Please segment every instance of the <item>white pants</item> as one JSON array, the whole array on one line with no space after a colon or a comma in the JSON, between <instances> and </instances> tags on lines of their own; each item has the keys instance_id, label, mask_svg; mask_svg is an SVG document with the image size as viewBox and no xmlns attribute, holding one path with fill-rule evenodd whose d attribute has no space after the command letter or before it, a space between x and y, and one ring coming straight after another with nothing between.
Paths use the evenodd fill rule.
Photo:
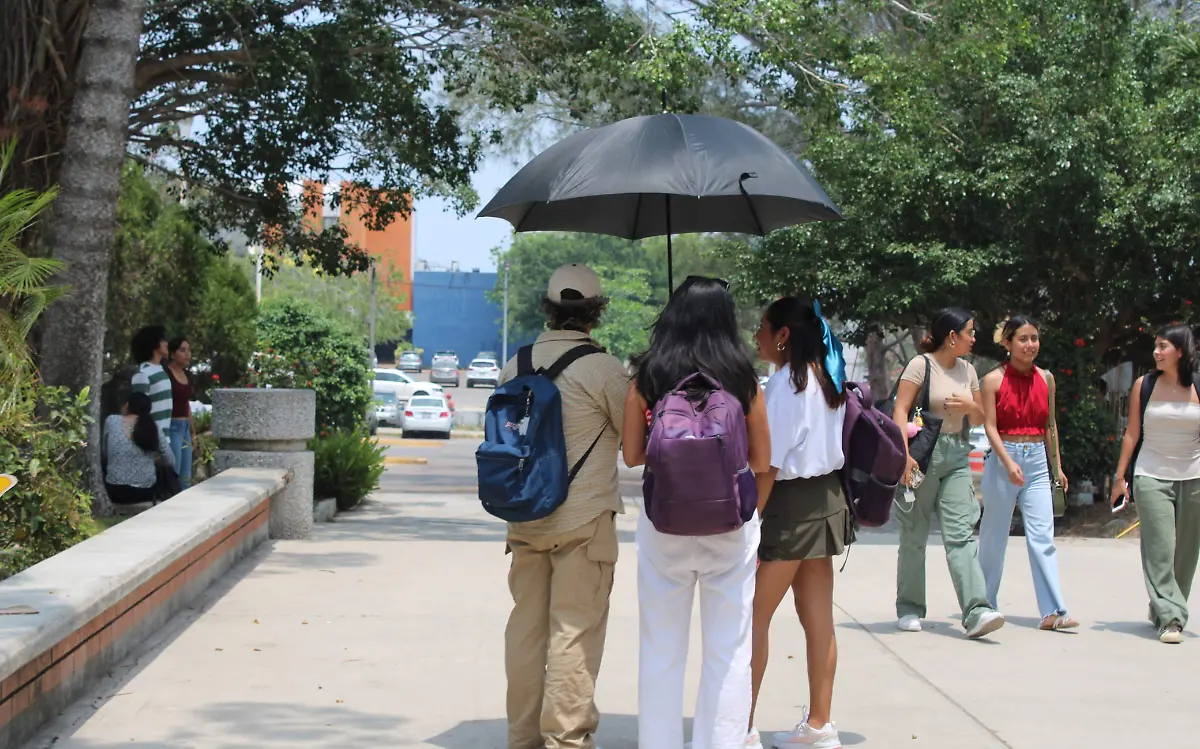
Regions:
<instances>
[{"instance_id":1,"label":"white pants","mask_svg":"<svg viewBox=\"0 0 1200 749\"><path fill-rule=\"evenodd\" d=\"M643 513L637 528L638 585L640 617L639 703L639 748L644 749L683 749L683 694L693 598L699 582L703 655L700 687L693 724L693 749L744 749L751 703L752 612L761 521L757 515L736 532L696 538L659 533Z\"/></svg>"}]
</instances>

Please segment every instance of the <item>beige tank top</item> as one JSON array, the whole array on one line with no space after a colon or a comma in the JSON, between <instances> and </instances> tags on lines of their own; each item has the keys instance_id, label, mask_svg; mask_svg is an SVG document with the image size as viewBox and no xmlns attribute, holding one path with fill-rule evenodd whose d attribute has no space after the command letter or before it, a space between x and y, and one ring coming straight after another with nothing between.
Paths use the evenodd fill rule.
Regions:
<instances>
[{"instance_id":1,"label":"beige tank top","mask_svg":"<svg viewBox=\"0 0 1200 749\"><path fill-rule=\"evenodd\" d=\"M1152 401L1147 405L1143 430L1143 444L1135 466L1134 475L1168 481L1182 481L1200 478L1200 404L1176 402L1160 402Z\"/></svg>"}]
</instances>

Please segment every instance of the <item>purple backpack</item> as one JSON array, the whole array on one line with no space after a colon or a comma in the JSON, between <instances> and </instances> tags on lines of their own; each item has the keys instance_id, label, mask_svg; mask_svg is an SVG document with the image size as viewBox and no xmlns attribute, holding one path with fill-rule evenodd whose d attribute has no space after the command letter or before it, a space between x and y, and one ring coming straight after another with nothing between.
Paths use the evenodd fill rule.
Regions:
<instances>
[{"instance_id":1,"label":"purple backpack","mask_svg":"<svg viewBox=\"0 0 1200 749\"><path fill-rule=\"evenodd\" d=\"M656 529L665 534L688 536L716 535L736 530L752 517L757 505L757 490L748 462L748 440L745 415L740 401L707 375L697 373L685 378L655 404L647 447L643 486L645 511Z\"/></svg>"},{"instance_id":2,"label":"purple backpack","mask_svg":"<svg viewBox=\"0 0 1200 749\"><path fill-rule=\"evenodd\" d=\"M850 511L861 527L881 527L889 521L891 507L906 464L906 456L904 438L901 428L890 416L877 409L869 387L865 383L846 382L847 397L843 439L844 464L841 475Z\"/></svg>"}]
</instances>

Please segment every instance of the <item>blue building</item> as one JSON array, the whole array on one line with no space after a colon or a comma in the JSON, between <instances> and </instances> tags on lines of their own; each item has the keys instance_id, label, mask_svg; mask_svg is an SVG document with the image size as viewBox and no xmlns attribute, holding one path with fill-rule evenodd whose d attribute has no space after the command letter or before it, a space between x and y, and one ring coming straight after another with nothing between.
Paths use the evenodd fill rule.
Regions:
<instances>
[{"instance_id":1,"label":"blue building","mask_svg":"<svg viewBox=\"0 0 1200 749\"><path fill-rule=\"evenodd\" d=\"M413 322L412 341L415 348L424 350L424 362L427 367L435 351L447 349L456 351L464 368L479 351L488 350L502 354L502 309L486 297L496 286L497 274L476 272L416 271L413 275ZM509 340L509 355L514 355L518 346L530 341Z\"/></svg>"}]
</instances>

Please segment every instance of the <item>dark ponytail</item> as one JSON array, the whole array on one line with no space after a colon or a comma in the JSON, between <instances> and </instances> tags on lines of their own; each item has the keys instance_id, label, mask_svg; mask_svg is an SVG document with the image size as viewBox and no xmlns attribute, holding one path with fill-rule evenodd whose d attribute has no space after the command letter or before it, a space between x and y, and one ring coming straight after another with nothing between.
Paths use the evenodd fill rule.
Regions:
<instances>
[{"instance_id":1,"label":"dark ponytail","mask_svg":"<svg viewBox=\"0 0 1200 749\"><path fill-rule=\"evenodd\" d=\"M789 331L788 346L788 355L793 388L798 394L807 388L811 366L829 408L835 410L845 403L846 395L838 390L826 368L825 359L827 353L823 337L823 331L812 301L793 296L779 299L768 307L763 315L773 330L777 331L786 327Z\"/></svg>"},{"instance_id":2,"label":"dark ponytail","mask_svg":"<svg viewBox=\"0 0 1200 749\"><path fill-rule=\"evenodd\" d=\"M961 333L974 316L967 310L956 307L948 307L937 313L931 322L928 332L919 344L919 349L925 353L933 353L940 349L951 333Z\"/></svg>"},{"instance_id":3,"label":"dark ponytail","mask_svg":"<svg viewBox=\"0 0 1200 749\"><path fill-rule=\"evenodd\" d=\"M127 408L130 415L136 416L136 420L132 431L131 438L134 444L146 453L151 453L159 451L159 427L151 415L151 402L149 396L144 393L137 392L130 395L127 401Z\"/></svg>"},{"instance_id":4,"label":"dark ponytail","mask_svg":"<svg viewBox=\"0 0 1200 749\"><path fill-rule=\"evenodd\" d=\"M1197 354L1195 339L1192 329L1188 326L1183 324L1174 324L1163 327L1156 333L1156 337L1165 339L1181 352L1181 357L1178 363L1178 377L1181 385L1189 387L1193 385L1196 368L1196 358Z\"/></svg>"}]
</instances>

